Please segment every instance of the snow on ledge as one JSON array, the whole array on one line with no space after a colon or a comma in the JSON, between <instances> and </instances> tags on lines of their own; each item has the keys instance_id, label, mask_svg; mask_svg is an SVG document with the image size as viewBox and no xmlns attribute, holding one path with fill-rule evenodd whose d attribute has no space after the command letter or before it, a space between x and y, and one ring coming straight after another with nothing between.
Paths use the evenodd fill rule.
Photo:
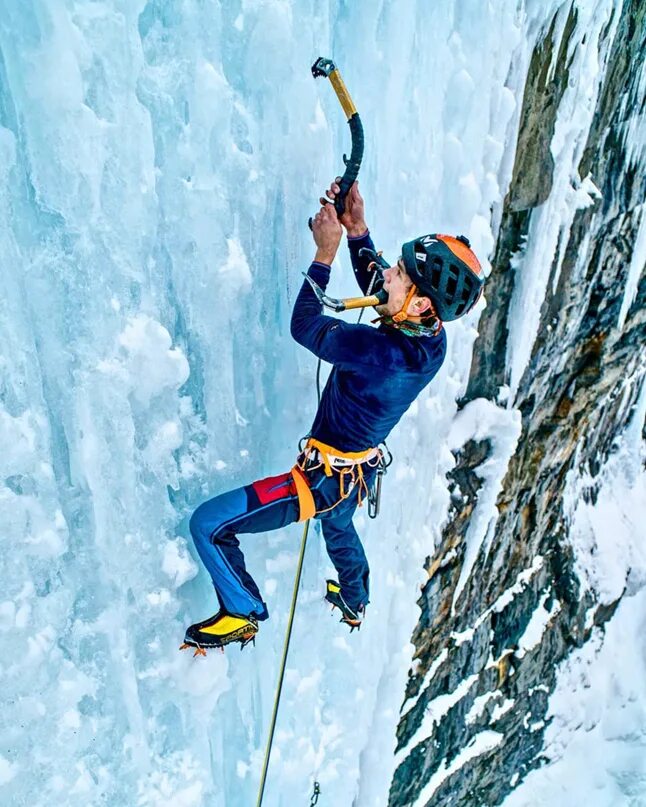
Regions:
<instances>
[{"instance_id":1,"label":"snow on ledge","mask_svg":"<svg viewBox=\"0 0 646 807\"><path fill-rule=\"evenodd\" d=\"M518 642L518 649L515 654L518 659L522 658L542 641L543 635L552 620L561 610L561 603L556 599L548 610L547 603L553 595L549 590L544 596L532 615L526 628Z\"/></svg>"},{"instance_id":2,"label":"snow on ledge","mask_svg":"<svg viewBox=\"0 0 646 807\"><path fill-rule=\"evenodd\" d=\"M448 439L449 446L454 452L471 440L480 441L489 440L492 446L492 455L475 471L484 484L479 493L466 535L466 549L459 579L453 596L452 611L472 571L482 544L488 534L492 535L492 528L498 518L496 503L509 462L515 451L522 429L520 411L503 408L489 400L481 398L472 401L458 413L452 425Z\"/></svg>"},{"instance_id":3,"label":"snow on ledge","mask_svg":"<svg viewBox=\"0 0 646 807\"><path fill-rule=\"evenodd\" d=\"M416 800L412 803L412 807L424 807L442 783L473 759L493 749L503 741L503 733L490 730L485 730L475 736L471 742L448 765L445 759L420 793Z\"/></svg>"},{"instance_id":4,"label":"snow on ledge","mask_svg":"<svg viewBox=\"0 0 646 807\"><path fill-rule=\"evenodd\" d=\"M467 695L471 688L479 679L479 674L474 674L462 680L452 692L440 695L433 699L426 707L424 716L419 726L404 748L396 754L396 765L400 764L409 754L411 749L429 737L435 725L447 714L450 709Z\"/></svg>"}]
</instances>

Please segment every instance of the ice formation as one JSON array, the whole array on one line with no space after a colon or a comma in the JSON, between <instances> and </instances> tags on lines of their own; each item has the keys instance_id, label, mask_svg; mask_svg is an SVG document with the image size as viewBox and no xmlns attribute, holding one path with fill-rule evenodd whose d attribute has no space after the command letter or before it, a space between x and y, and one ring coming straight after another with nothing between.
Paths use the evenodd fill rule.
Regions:
<instances>
[{"instance_id":1,"label":"ice formation","mask_svg":"<svg viewBox=\"0 0 646 807\"><path fill-rule=\"evenodd\" d=\"M33 3L0 2L0 427L2 531L0 777L4 803L241 807L254 803L287 616L300 534L298 527L244 540L245 552L273 613L252 650L198 659L176 652L186 625L215 611L212 588L190 545L187 522L192 509L210 494L288 469L315 410L315 361L289 338L289 311L313 250L306 222L349 145L347 128L328 87L312 80L308 67L319 54L336 59L364 119L367 141L361 185L373 238L394 259L403 240L429 230L466 233L485 262L495 242L496 219L510 178L524 76L537 32L561 2L308 3L303 0L49 0ZM377 522L357 519L372 566L372 601L363 631L350 637L322 606L323 582L331 568L317 532L310 538L266 797L267 805L307 804L315 780L321 783L321 805L385 806L394 764L394 736L408 668L422 565L448 507L445 472L453 466L452 441L469 437L464 412L455 424L456 400L465 390L479 310L448 328L449 355L441 373L406 415L390 442L397 461L386 480L383 513ZM599 79L590 51L577 56L570 117L561 119L555 149L567 185ZM519 334L509 361L516 384L531 347L531 328L546 276L528 271L512 324ZM544 210L544 225L523 261L558 248L559 225L573 212ZM517 437L514 412L502 406L484 419L499 439L502 459ZM355 293L348 260L341 251L330 287L337 296ZM607 22L611 2L577 2L593 33ZM641 636L646 605L642 595L621 618L630 636ZM551 804L569 775L565 760L548 781ZM551 743L555 747L574 720L566 704ZM578 512L581 541L590 540L590 521L605 514ZM645 245L642 237L627 298L633 297ZM618 696L646 707L643 692L636 685ZM491 730L463 758L499 742ZM574 749L577 764L590 749L581 742ZM611 688L615 680L606 669L599 686ZM626 553L637 552L627 526ZM610 788L599 759L600 787Z\"/></svg>"}]
</instances>

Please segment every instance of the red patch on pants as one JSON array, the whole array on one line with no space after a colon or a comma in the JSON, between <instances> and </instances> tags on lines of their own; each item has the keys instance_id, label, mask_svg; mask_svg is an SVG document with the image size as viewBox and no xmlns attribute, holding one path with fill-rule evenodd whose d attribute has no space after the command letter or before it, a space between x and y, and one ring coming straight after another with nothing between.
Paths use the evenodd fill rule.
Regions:
<instances>
[{"instance_id":1,"label":"red patch on pants","mask_svg":"<svg viewBox=\"0 0 646 807\"><path fill-rule=\"evenodd\" d=\"M266 478L253 483L252 487L262 505L267 504L280 499L296 495L292 476L290 472L280 475Z\"/></svg>"}]
</instances>

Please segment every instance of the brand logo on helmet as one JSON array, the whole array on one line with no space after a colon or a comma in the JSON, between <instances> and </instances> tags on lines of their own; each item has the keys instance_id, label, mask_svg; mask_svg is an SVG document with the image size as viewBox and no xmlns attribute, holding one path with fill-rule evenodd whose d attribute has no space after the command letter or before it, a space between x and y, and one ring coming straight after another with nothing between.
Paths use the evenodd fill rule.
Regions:
<instances>
[{"instance_id":1,"label":"brand logo on helmet","mask_svg":"<svg viewBox=\"0 0 646 807\"><path fill-rule=\"evenodd\" d=\"M437 239L434 238L429 235L422 237L421 242L422 244L427 247L431 245L431 244L438 243Z\"/></svg>"}]
</instances>

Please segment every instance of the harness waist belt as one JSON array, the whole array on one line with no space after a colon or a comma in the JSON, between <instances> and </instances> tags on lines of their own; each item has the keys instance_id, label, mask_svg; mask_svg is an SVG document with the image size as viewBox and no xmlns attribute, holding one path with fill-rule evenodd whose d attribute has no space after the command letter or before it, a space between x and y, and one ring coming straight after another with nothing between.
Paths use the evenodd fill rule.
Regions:
<instances>
[{"instance_id":1,"label":"harness waist belt","mask_svg":"<svg viewBox=\"0 0 646 807\"><path fill-rule=\"evenodd\" d=\"M306 459L313 459L322 463L328 476L332 476L332 468L345 468L352 467L378 459L381 455L381 450L377 447L372 447L362 451L356 452L343 452L335 448L313 438L309 438L305 446L304 453Z\"/></svg>"},{"instance_id":2,"label":"harness waist belt","mask_svg":"<svg viewBox=\"0 0 646 807\"><path fill-rule=\"evenodd\" d=\"M380 452L379 448L373 448L364 456L360 459L352 459L344 457L339 457L329 454L325 455L317 449L315 449L309 454L309 458L325 462L326 455L331 467L349 467L371 461L379 456Z\"/></svg>"}]
</instances>

